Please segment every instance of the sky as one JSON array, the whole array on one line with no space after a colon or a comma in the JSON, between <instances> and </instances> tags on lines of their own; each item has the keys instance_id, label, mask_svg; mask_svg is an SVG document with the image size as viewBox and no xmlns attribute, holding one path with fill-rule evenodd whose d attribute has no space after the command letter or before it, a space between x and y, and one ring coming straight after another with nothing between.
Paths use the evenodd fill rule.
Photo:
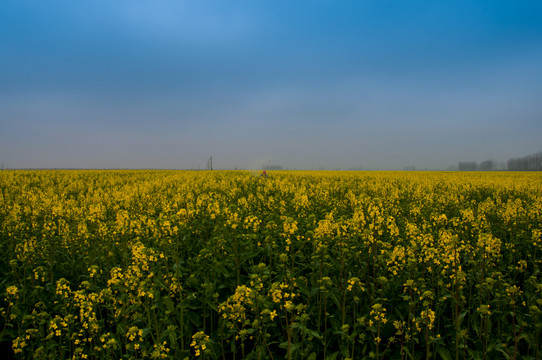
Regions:
<instances>
[{"instance_id":1,"label":"sky","mask_svg":"<svg viewBox=\"0 0 542 360\"><path fill-rule=\"evenodd\" d=\"M290 169L400 169L413 166L420 169L445 169L464 161L502 160L542 152L542 1L462 0L341 0L207 0L49 0L1 0L0 5L0 162L4 168L112 168L205 169L210 156L216 169L257 169L268 163Z\"/></svg>"}]
</instances>

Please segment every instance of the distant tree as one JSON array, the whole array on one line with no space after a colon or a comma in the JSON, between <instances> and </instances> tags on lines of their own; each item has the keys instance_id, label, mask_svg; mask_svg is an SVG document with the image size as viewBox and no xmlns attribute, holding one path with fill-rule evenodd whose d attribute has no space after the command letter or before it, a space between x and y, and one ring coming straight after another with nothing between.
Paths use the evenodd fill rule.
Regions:
<instances>
[{"instance_id":1,"label":"distant tree","mask_svg":"<svg viewBox=\"0 0 542 360\"><path fill-rule=\"evenodd\" d=\"M495 161L491 160L487 160L478 164L478 170L483 171L491 171L496 170L497 166Z\"/></svg>"},{"instance_id":2,"label":"distant tree","mask_svg":"<svg viewBox=\"0 0 542 360\"><path fill-rule=\"evenodd\" d=\"M542 152L537 153L518 158L513 158L508 160L507 165L507 169L511 171L542 171Z\"/></svg>"},{"instance_id":3,"label":"distant tree","mask_svg":"<svg viewBox=\"0 0 542 360\"><path fill-rule=\"evenodd\" d=\"M476 171L478 168L477 163L473 161L469 162L459 162L458 165L458 170L461 171Z\"/></svg>"}]
</instances>

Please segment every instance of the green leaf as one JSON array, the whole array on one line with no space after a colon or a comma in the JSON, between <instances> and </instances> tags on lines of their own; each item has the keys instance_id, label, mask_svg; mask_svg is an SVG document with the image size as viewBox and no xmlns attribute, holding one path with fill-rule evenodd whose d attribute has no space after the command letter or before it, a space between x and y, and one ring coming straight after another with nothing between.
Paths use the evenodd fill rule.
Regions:
<instances>
[{"instance_id":1,"label":"green leaf","mask_svg":"<svg viewBox=\"0 0 542 360\"><path fill-rule=\"evenodd\" d=\"M306 334L307 334L312 337L318 339L319 341L322 337L317 331L306 328L304 330Z\"/></svg>"},{"instance_id":2,"label":"green leaf","mask_svg":"<svg viewBox=\"0 0 542 360\"><path fill-rule=\"evenodd\" d=\"M469 349L468 348L468 352L469 354L471 359L475 360L479 360L482 359L480 351L476 351Z\"/></svg>"},{"instance_id":3,"label":"green leaf","mask_svg":"<svg viewBox=\"0 0 542 360\"><path fill-rule=\"evenodd\" d=\"M294 343L296 344L292 344L290 350L290 354L292 354L301 348L301 343Z\"/></svg>"},{"instance_id":4,"label":"green leaf","mask_svg":"<svg viewBox=\"0 0 542 360\"><path fill-rule=\"evenodd\" d=\"M463 311L460 315L459 321L459 325L461 325L465 317L468 313L468 310Z\"/></svg>"},{"instance_id":5,"label":"green leaf","mask_svg":"<svg viewBox=\"0 0 542 360\"><path fill-rule=\"evenodd\" d=\"M335 293L331 292L329 294L329 298L331 298L338 309L339 308L341 307L339 299Z\"/></svg>"},{"instance_id":6,"label":"green leaf","mask_svg":"<svg viewBox=\"0 0 542 360\"><path fill-rule=\"evenodd\" d=\"M511 356L501 347L503 346L497 346L496 349L498 351L503 355L506 360L510 360L511 358Z\"/></svg>"},{"instance_id":7,"label":"green leaf","mask_svg":"<svg viewBox=\"0 0 542 360\"><path fill-rule=\"evenodd\" d=\"M413 355L412 355L407 347L404 347L403 349L405 353L410 360L413 360L414 359Z\"/></svg>"},{"instance_id":8,"label":"green leaf","mask_svg":"<svg viewBox=\"0 0 542 360\"><path fill-rule=\"evenodd\" d=\"M165 297L164 302L168 311L171 313L173 313L175 309L174 306L174 304L170 297Z\"/></svg>"},{"instance_id":9,"label":"green leaf","mask_svg":"<svg viewBox=\"0 0 542 360\"><path fill-rule=\"evenodd\" d=\"M338 351L336 352L335 352L331 354L326 357L326 360L335 360L337 357L339 353L339 351Z\"/></svg>"},{"instance_id":10,"label":"green leaf","mask_svg":"<svg viewBox=\"0 0 542 360\"><path fill-rule=\"evenodd\" d=\"M441 347L439 347L438 346L437 351L442 358L442 359L447 360L452 360L452 357L448 349Z\"/></svg>"}]
</instances>

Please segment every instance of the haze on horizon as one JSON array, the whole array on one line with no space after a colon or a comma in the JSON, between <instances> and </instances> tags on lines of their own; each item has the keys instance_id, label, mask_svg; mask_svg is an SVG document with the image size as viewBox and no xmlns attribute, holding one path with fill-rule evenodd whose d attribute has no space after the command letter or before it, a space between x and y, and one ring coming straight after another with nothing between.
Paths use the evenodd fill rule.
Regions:
<instances>
[{"instance_id":1,"label":"haze on horizon","mask_svg":"<svg viewBox=\"0 0 542 360\"><path fill-rule=\"evenodd\" d=\"M265 1L185 0L53 1L5 0L0 4L0 163L9 168L205 168L209 156L213 156L215 168L257 168L266 163L297 169L336 168L399 169L408 166L442 170L461 161L503 160L542 151L542 1L453 1L343 0Z\"/></svg>"}]
</instances>

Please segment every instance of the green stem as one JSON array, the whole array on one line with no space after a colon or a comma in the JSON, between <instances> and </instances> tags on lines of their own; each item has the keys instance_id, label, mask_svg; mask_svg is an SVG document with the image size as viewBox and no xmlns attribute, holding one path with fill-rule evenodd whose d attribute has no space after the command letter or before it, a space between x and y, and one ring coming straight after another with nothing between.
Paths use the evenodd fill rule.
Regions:
<instances>
[{"instance_id":1,"label":"green stem","mask_svg":"<svg viewBox=\"0 0 542 360\"><path fill-rule=\"evenodd\" d=\"M429 327L427 324L425 328L425 332L426 350L426 360L429 360L430 356L430 352L429 335Z\"/></svg>"},{"instance_id":2,"label":"green stem","mask_svg":"<svg viewBox=\"0 0 542 360\"><path fill-rule=\"evenodd\" d=\"M273 356L266 339L266 333L267 335L266 331L263 335L264 343L267 349L271 360L274 360Z\"/></svg>"},{"instance_id":3,"label":"green stem","mask_svg":"<svg viewBox=\"0 0 542 360\"><path fill-rule=\"evenodd\" d=\"M482 325L484 337L482 345L482 356L483 360L486 360L487 342L487 320L486 316L483 316L482 321Z\"/></svg>"},{"instance_id":4,"label":"green stem","mask_svg":"<svg viewBox=\"0 0 542 360\"><path fill-rule=\"evenodd\" d=\"M513 311L512 315L513 315L512 321L513 335L514 341L514 345L513 360L516 360L517 356L518 338L516 330L516 321L515 302L513 305ZM513 300L515 301L515 296Z\"/></svg>"},{"instance_id":5,"label":"green stem","mask_svg":"<svg viewBox=\"0 0 542 360\"><path fill-rule=\"evenodd\" d=\"M288 318L288 314L286 308L285 311L286 324L287 340L288 344L287 349L287 356L288 360L291 360L291 326L289 325Z\"/></svg>"},{"instance_id":6,"label":"green stem","mask_svg":"<svg viewBox=\"0 0 542 360\"><path fill-rule=\"evenodd\" d=\"M378 360L379 358L379 347L381 339L380 338L380 334L381 326L379 321L377 331L377 338L380 340L376 342L376 359Z\"/></svg>"},{"instance_id":7,"label":"green stem","mask_svg":"<svg viewBox=\"0 0 542 360\"><path fill-rule=\"evenodd\" d=\"M324 291L324 359L326 358L327 348L327 291Z\"/></svg>"}]
</instances>

